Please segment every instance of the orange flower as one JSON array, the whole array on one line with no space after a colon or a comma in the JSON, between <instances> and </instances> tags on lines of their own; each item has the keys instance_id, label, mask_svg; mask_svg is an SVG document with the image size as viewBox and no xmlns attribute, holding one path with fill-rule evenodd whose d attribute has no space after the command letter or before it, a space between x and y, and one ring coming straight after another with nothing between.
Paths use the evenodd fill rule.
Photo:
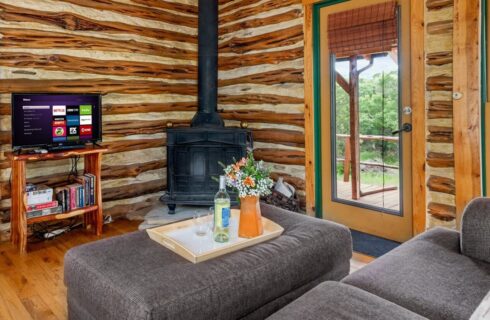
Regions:
<instances>
[{"instance_id":1,"label":"orange flower","mask_svg":"<svg viewBox=\"0 0 490 320\"><path fill-rule=\"evenodd\" d=\"M231 171L228 175L229 178L233 180L237 179L236 178L235 174L232 172Z\"/></svg>"},{"instance_id":2,"label":"orange flower","mask_svg":"<svg viewBox=\"0 0 490 320\"><path fill-rule=\"evenodd\" d=\"M236 164L233 164L232 167L235 172L241 171L240 170L240 166Z\"/></svg>"},{"instance_id":3,"label":"orange flower","mask_svg":"<svg viewBox=\"0 0 490 320\"><path fill-rule=\"evenodd\" d=\"M255 182L253 178L249 176L247 176L244 180L244 182L243 182L245 186L253 187L255 186Z\"/></svg>"}]
</instances>

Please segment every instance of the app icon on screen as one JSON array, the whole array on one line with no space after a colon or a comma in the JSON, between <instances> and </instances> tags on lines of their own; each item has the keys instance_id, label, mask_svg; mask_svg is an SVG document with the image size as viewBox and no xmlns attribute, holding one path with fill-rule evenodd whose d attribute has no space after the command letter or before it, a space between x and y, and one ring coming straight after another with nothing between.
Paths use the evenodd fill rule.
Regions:
<instances>
[{"instance_id":1,"label":"app icon on screen","mask_svg":"<svg viewBox=\"0 0 490 320\"><path fill-rule=\"evenodd\" d=\"M66 106L53 105L52 109L53 111L53 116L62 116L66 115Z\"/></svg>"},{"instance_id":2,"label":"app icon on screen","mask_svg":"<svg viewBox=\"0 0 490 320\"><path fill-rule=\"evenodd\" d=\"M90 115L80 115L80 125L91 125L92 123L92 116Z\"/></svg>"},{"instance_id":3,"label":"app icon on screen","mask_svg":"<svg viewBox=\"0 0 490 320\"><path fill-rule=\"evenodd\" d=\"M65 137L66 135L66 127L60 126L56 126L54 127L53 128L53 137Z\"/></svg>"},{"instance_id":4,"label":"app icon on screen","mask_svg":"<svg viewBox=\"0 0 490 320\"><path fill-rule=\"evenodd\" d=\"M68 115L66 118L68 127L69 126L78 126L80 123L80 117L77 115Z\"/></svg>"},{"instance_id":5,"label":"app icon on screen","mask_svg":"<svg viewBox=\"0 0 490 320\"><path fill-rule=\"evenodd\" d=\"M66 114L69 115L74 115L78 116L80 111L80 110L79 106L67 106L66 110Z\"/></svg>"},{"instance_id":6,"label":"app icon on screen","mask_svg":"<svg viewBox=\"0 0 490 320\"><path fill-rule=\"evenodd\" d=\"M80 105L80 115L91 115L92 113L92 106L90 105Z\"/></svg>"}]
</instances>

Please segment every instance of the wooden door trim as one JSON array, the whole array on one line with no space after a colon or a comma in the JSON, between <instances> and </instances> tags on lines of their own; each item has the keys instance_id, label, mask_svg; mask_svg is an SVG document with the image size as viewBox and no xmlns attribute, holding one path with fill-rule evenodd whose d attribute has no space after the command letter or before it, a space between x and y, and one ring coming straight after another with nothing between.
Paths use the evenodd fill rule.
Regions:
<instances>
[{"instance_id":1,"label":"wooden door trim","mask_svg":"<svg viewBox=\"0 0 490 320\"><path fill-rule=\"evenodd\" d=\"M414 236L426 230L427 206L426 195L427 191L426 182L426 127L425 94L425 34L424 21L425 1L411 0L411 21L410 25L411 33L411 85L412 124L413 128L412 135L412 188L413 232Z\"/></svg>"},{"instance_id":2,"label":"wooden door trim","mask_svg":"<svg viewBox=\"0 0 490 320\"><path fill-rule=\"evenodd\" d=\"M413 218L413 227L414 235L424 231L426 227L426 193L425 160L426 155L425 146L425 63L424 36L424 1L411 0L411 54L412 92L411 101L413 110L412 121L414 123L413 138L417 143L412 143L412 161L413 165L412 182L413 194L412 198ZM314 211L317 217L322 217L322 207L317 204L321 202L317 195L321 195L321 189L318 193L318 181L321 181L321 170L315 166L316 154L321 154L320 141L315 146L316 121L320 116L318 110L318 103L315 103L315 77L314 73L315 47L314 21L315 11L324 6L345 2L337 0L304 0L305 24L305 50L304 54L305 64L305 126L310 128L305 132L306 162L306 182L307 190L306 205L311 215Z\"/></svg>"},{"instance_id":3,"label":"wooden door trim","mask_svg":"<svg viewBox=\"0 0 490 320\"><path fill-rule=\"evenodd\" d=\"M480 34L474 30L480 30L480 0L454 0L453 62L453 74L458 76L453 77L453 92L458 92L462 94L462 99L453 99L454 145L457 150L454 154L455 166L455 183L456 193L455 197L456 207L456 222L458 229L460 226L462 213L466 205L472 198L481 195L480 124L481 95L480 90L480 53L479 46Z\"/></svg>"}]
</instances>

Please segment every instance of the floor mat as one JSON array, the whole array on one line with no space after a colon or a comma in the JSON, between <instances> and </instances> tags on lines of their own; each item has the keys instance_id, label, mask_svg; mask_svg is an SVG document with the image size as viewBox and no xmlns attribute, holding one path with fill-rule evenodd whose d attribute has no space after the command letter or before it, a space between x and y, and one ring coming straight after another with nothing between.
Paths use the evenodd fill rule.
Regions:
<instances>
[{"instance_id":1,"label":"floor mat","mask_svg":"<svg viewBox=\"0 0 490 320\"><path fill-rule=\"evenodd\" d=\"M400 245L400 243L375 236L357 231L351 229L352 236L353 240L353 251L368 255L374 257L378 257L390 251Z\"/></svg>"}]
</instances>

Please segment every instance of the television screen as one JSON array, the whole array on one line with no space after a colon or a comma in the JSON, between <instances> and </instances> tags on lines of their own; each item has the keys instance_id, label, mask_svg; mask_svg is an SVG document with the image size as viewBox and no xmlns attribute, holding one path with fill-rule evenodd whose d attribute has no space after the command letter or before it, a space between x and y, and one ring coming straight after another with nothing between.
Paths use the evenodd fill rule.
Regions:
<instances>
[{"instance_id":1,"label":"television screen","mask_svg":"<svg viewBox=\"0 0 490 320\"><path fill-rule=\"evenodd\" d=\"M59 147L83 144L89 142L101 141L101 96L97 94L12 94L12 148L29 147Z\"/></svg>"}]
</instances>

